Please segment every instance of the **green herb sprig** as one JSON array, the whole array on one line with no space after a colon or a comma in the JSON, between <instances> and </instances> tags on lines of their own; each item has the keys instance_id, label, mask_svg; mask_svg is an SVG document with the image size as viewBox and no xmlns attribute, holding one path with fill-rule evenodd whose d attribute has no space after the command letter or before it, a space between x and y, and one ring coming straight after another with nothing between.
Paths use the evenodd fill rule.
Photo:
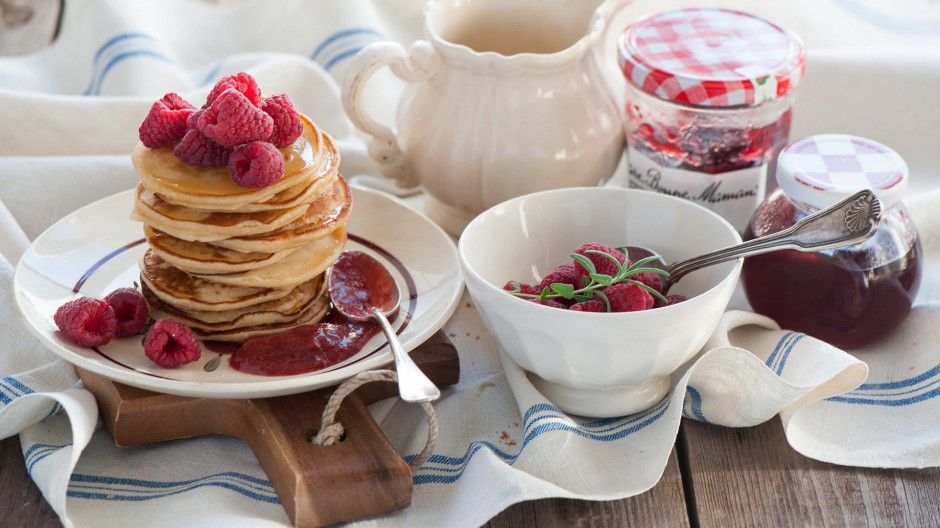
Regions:
<instances>
[{"instance_id":1,"label":"green herb sprig","mask_svg":"<svg viewBox=\"0 0 940 528\"><path fill-rule=\"evenodd\" d=\"M521 298L547 300L561 298L578 302L587 301L597 296L604 301L607 311L611 311L609 299L600 291L605 287L622 282L633 283L643 288L662 301L668 302L661 293L643 283L629 278L637 273L651 272L667 278L670 273L658 268L644 266L650 262L662 258L657 255L650 256L640 260L626 267L614 256L606 252L595 250L588 250L584 253L599 255L609 259L616 264L617 272L614 276L598 273L595 264L587 257L576 252L569 255L589 273L583 277L582 287L577 289L573 285L565 283L553 283L543 288L541 294L529 294L521 292L521 285L515 281L509 282L512 289L509 293Z\"/></svg>"}]
</instances>

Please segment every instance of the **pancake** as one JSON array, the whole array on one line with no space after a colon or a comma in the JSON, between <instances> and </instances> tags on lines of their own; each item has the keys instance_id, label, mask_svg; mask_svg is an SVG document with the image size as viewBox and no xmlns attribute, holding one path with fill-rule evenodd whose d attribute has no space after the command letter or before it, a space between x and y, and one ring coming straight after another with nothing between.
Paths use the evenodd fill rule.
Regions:
<instances>
[{"instance_id":1,"label":"pancake","mask_svg":"<svg viewBox=\"0 0 940 528\"><path fill-rule=\"evenodd\" d=\"M194 275L192 276L216 283L241 287L268 288L280 289L295 286L324 272L342 254L347 238L344 224L323 237L308 243L294 251L285 258L269 266L244 272L221 275Z\"/></svg>"},{"instance_id":2,"label":"pancake","mask_svg":"<svg viewBox=\"0 0 940 528\"><path fill-rule=\"evenodd\" d=\"M166 202L195 209L217 212L249 212L288 208L312 201L329 188L329 182L339 169L340 157L331 139L305 117L301 116L304 127L303 134L291 145L281 150L285 157L285 176L270 186L259 189L251 189L239 186L233 182L227 167L208 169L186 165L173 154L172 147L148 148L138 142L132 153L132 162L143 186L152 193L160 196Z\"/></svg>"},{"instance_id":3,"label":"pancake","mask_svg":"<svg viewBox=\"0 0 940 528\"><path fill-rule=\"evenodd\" d=\"M217 246L244 253L279 252L293 249L324 237L341 225L345 224L352 207L352 197L346 181L342 176L338 176L330 191L308 207L303 216L284 226L271 232L248 236L234 237L214 242Z\"/></svg>"},{"instance_id":4,"label":"pancake","mask_svg":"<svg viewBox=\"0 0 940 528\"><path fill-rule=\"evenodd\" d=\"M294 251L297 247L273 252L243 252L225 248L211 243L186 241L145 225L144 232L146 239L154 253L170 264L188 273L204 274L209 275L241 272L270 265L281 260Z\"/></svg>"},{"instance_id":5,"label":"pancake","mask_svg":"<svg viewBox=\"0 0 940 528\"><path fill-rule=\"evenodd\" d=\"M194 310L183 310L162 301L146 286L141 287L143 294L151 308L192 328L210 332L227 331L242 328L290 322L302 317L326 291L326 278L322 275L297 287L283 298L239 309L217 312L210 312Z\"/></svg>"},{"instance_id":6,"label":"pancake","mask_svg":"<svg viewBox=\"0 0 940 528\"><path fill-rule=\"evenodd\" d=\"M304 204L285 209L244 213L220 212L212 212L175 205L165 201L139 184L133 212L136 217L148 224L177 238L190 241L210 242L235 237L265 233L284 226L304 215L309 206Z\"/></svg>"},{"instance_id":7,"label":"pancake","mask_svg":"<svg viewBox=\"0 0 940 528\"><path fill-rule=\"evenodd\" d=\"M219 311L238 309L285 297L290 293L293 287L275 289L260 287L230 285L213 282L190 275L166 262L149 249L140 260L141 278L142 284L147 286L160 300L177 307L188 310Z\"/></svg>"},{"instance_id":8,"label":"pancake","mask_svg":"<svg viewBox=\"0 0 940 528\"><path fill-rule=\"evenodd\" d=\"M194 332L200 339L233 342L243 342L252 337L279 333L303 325L317 323L325 316L330 307L329 296L325 295L317 298L311 306L296 319L288 322L254 326L224 331L206 331L193 328Z\"/></svg>"}]
</instances>

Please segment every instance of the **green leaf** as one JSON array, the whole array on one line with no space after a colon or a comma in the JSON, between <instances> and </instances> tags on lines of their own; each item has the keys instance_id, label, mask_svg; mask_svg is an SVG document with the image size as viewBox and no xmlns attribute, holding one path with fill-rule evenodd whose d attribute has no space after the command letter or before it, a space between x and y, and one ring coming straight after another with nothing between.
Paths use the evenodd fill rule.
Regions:
<instances>
[{"instance_id":1,"label":"green leaf","mask_svg":"<svg viewBox=\"0 0 940 528\"><path fill-rule=\"evenodd\" d=\"M509 283L511 287L512 288L511 293L521 293L521 288L520 283L519 283L515 281L512 281Z\"/></svg>"},{"instance_id":2,"label":"green leaf","mask_svg":"<svg viewBox=\"0 0 940 528\"><path fill-rule=\"evenodd\" d=\"M596 268L594 264L590 259L583 255L575 253L571 253L570 257L581 265L589 274L597 272Z\"/></svg>"},{"instance_id":3,"label":"green leaf","mask_svg":"<svg viewBox=\"0 0 940 528\"><path fill-rule=\"evenodd\" d=\"M669 272L658 268L650 268L644 267L635 269L631 267L630 271L625 276L641 273L648 272L655 273L661 276L665 277L669 277Z\"/></svg>"},{"instance_id":4,"label":"green leaf","mask_svg":"<svg viewBox=\"0 0 940 528\"><path fill-rule=\"evenodd\" d=\"M606 312L610 312L612 311L609 299L607 297L604 293L600 291L595 291L596 295L600 297L604 302L606 307Z\"/></svg>"},{"instance_id":5,"label":"green leaf","mask_svg":"<svg viewBox=\"0 0 940 528\"><path fill-rule=\"evenodd\" d=\"M546 299L551 293L551 289L547 286L545 287L544 287L541 293L538 298L542 300Z\"/></svg>"},{"instance_id":6,"label":"green leaf","mask_svg":"<svg viewBox=\"0 0 940 528\"><path fill-rule=\"evenodd\" d=\"M615 263L616 267L617 265L618 273L622 272L623 268L622 264L617 258L610 254L602 251L596 250L586 250L585 253L599 255L605 257Z\"/></svg>"},{"instance_id":7,"label":"green leaf","mask_svg":"<svg viewBox=\"0 0 940 528\"><path fill-rule=\"evenodd\" d=\"M603 274L593 273L589 275L593 280L605 287L609 286L615 282L614 278L609 275Z\"/></svg>"},{"instance_id":8,"label":"green leaf","mask_svg":"<svg viewBox=\"0 0 940 528\"><path fill-rule=\"evenodd\" d=\"M667 302L666 298L659 292L653 288L643 283L631 279L627 279L623 282L627 282L635 284L641 287L646 290L650 293L655 297L663 301L663 302Z\"/></svg>"},{"instance_id":9,"label":"green leaf","mask_svg":"<svg viewBox=\"0 0 940 528\"><path fill-rule=\"evenodd\" d=\"M593 295L593 291L587 291L585 292L575 293L572 299L576 302L583 302L587 301L591 299Z\"/></svg>"},{"instance_id":10,"label":"green leaf","mask_svg":"<svg viewBox=\"0 0 940 528\"><path fill-rule=\"evenodd\" d=\"M553 292L566 299L572 299L574 295L574 288L572 285L564 283L554 283L549 286Z\"/></svg>"},{"instance_id":11,"label":"green leaf","mask_svg":"<svg viewBox=\"0 0 940 528\"><path fill-rule=\"evenodd\" d=\"M644 258L633 263L630 267L630 269L641 267L648 263L653 261L662 260L662 257L658 255L653 255L648 257Z\"/></svg>"}]
</instances>

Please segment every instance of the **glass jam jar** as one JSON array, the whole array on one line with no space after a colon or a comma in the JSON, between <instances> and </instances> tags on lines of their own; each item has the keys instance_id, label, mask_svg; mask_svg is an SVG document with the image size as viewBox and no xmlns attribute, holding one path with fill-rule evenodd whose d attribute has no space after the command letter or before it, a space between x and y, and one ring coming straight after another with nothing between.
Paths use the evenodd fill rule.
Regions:
<instances>
[{"instance_id":1,"label":"glass jam jar","mask_svg":"<svg viewBox=\"0 0 940 528\"><path fill-rule=\"evenodd\" d=\"M698 202L722 215L740 231L753 211L766 194L769 169L788 140L794 92L803 75L806 54L798 36L761 17L733 10L710 8L690 8L664 12L641 19L625 29L619 40L619 64L627 81L625 123L628 148L629 186L678 196Z\"/></svg>"},{"instance_id":2,"label":"glass jam jar","mask_svg":"<svg viewBox=\"0 0 940 528\"><path fill-rule=\"evenodd\" d=\"M818 135L803 139L785 148L779 156L776 175L778 186L755 211L744 233L745 240L774 233L789 227L808 214L834 204L860 189L869 188L880 198L884 212L879 225L872 237L861 243L815 253L784 250L745 258L741 276L747 298L755 312L771 317L783 328L806 333L841 348L853 348L873 343L894 331L908 315L920 284L923 266L921 246L916 229L900 199L908 181L908 169L902 158L890 148L868 139L845 135Z\"/></svg>"}]
</instances>

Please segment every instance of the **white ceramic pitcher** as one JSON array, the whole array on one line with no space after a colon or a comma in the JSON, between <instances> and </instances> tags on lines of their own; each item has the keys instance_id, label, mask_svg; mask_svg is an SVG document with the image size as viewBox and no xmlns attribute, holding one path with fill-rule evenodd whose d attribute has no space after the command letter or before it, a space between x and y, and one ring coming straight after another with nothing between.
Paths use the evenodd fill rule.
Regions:
<instances>
[{"instance_id":1,"label":"white ceramic pitcher","mask_svg":"<svg viewBox=\"0 0 940 528\"><path fill-rule=\"evenodd\" d=\"M625 144L620 112L602 69L616 68L616 61L602 59L607 27L613 15L630 0L432 0L424 8L424 40L417 41L407 50L395 42L378 42L360 51L348 67L342 94L345 111L356 126L373 137L368 152L380 165L382 173L404 187L422 185L427 193L426 213L454 236L478 213L511 197L552 188L597 185L613 175ZM362 89L373 73L385 66L408 83L398 106L397 135L364 112Z\"/></svg>"}]
</instances>

